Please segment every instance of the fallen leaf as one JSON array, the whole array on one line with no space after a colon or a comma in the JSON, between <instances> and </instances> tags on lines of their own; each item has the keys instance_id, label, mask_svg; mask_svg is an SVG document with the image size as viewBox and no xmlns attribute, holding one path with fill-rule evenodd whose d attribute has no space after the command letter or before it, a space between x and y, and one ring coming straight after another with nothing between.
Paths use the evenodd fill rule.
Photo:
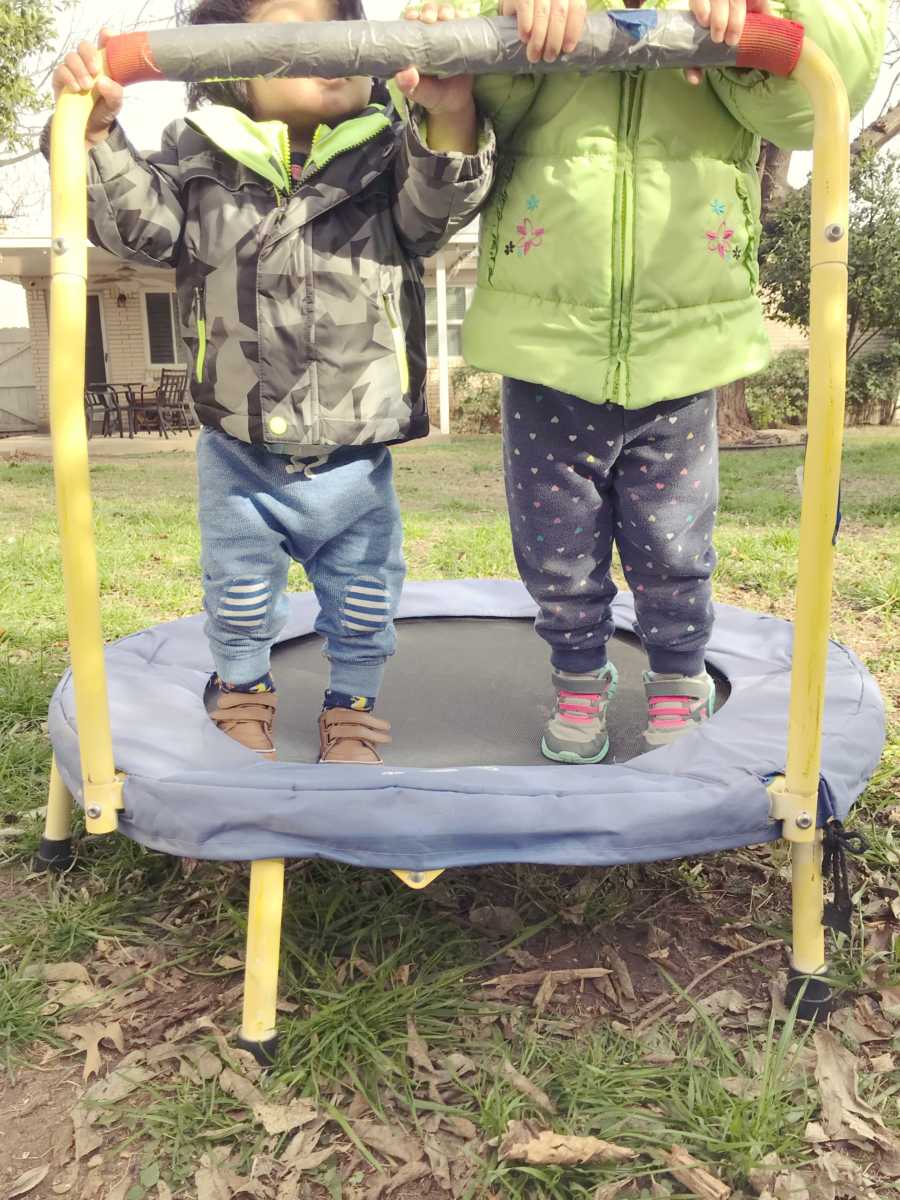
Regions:
<instances>
[{"instance_id":1,"label":"fallen leaf","mask_svg":"<svg viewBox=\"0 0 900 1200\"><path fill-rule=\"evenodd\" d=\"M515 1069L509 1061L505 1059L500 1071L501 1075L520 1093L533 1101L538 1108L550 1114L554 1114L557 1110L555 1105L546 1093L524 1075Z\"/></svg>"},{"instance_id":2,"label":"fallen leaf","mask_svg":"<svg viewBox=\"0 0 900 1200\"><path fill-rule=\"evenodd\" d=\"M775 1180L772 1193L775 1200L811 1200L811 1196L805 1180L799 1172L792 1171L779 1175Z\"/></svg>"},{"instance_id":3,"label":"fallen leaf","mask_svg":"<svg viewBox=\"0 0 900 1200\"><path fill-rule=\"evenodd\" d=\"M543 980L534 998L533 1005L538 1014L543 1013L552 998L557 986L557 983L553 976L552 972L548 971L545 975Z\"/></svg>"},{"instance_id":4,"label":"fallen leaf","mask_svg":"<svg viewBox=\"0 0 900 1200\"><path fill-rule=\"evenodd\" d=\"M610 970L606 968L590 967L592 968L570 968L550 970L542 969L512 974L501 975L481 981L480 987L496 989L501 992L544 985L549 977L555 987L583 980L594 979L610 975Z\"/></svg>"},{"instance_id":5,"label":"fallen leaf","mask_svg":"<svg viewBox=\"0 0 900 1200\"><path fill-rule=\"evenodd\" d=\"M473 1074L477 1072L477 1068L475 1062L469 1057L459 1052L453 1052L441 1060L442 1065L446 1067L452 1074L462 1077L469 1074Z\"/></svg>"},{"instance_id":6,"label":"fallen leaf","mask_svg":"<svg viewBox=\"0 0 900 1200\"><path fill-rule=\"evenodd\" d=\"M247 1079L230 1068L226 1067L222 1071L219 1077L219 1084L223 1091L232 1096L250 1108L257 1104L265 1103L262 1093Z\"/></svg>"},{"instance_id":7,"label":"fallen leaf","mask_svg":"<svg viewBox=\"0 0 900 1200\"><path fill-rule=\"evenodd\" d=\"M213 959L214 964L226 970L234 970L241 969L245 966L242 960L232 955L225 954Z\"/></svg>"},{"instance_id":8,"label":"fallen leaf","mask_svg":"<svg viewBox=\"0 0 900 1200\"><path fill-rule=\"evenodd\" d=\"M435 1075L435 1068L430 1058L426 1044L418 1032L413 1018L409 1015L407 1023L408 1036L407 1041L407 1057L413 1064L431 1075Z\"/></svg>"},{"instance_id":9,"label":"fallen leaf","mask_svg":"<svg viewBox=\"0 0 900 1200\"><path fill-rule=\"evenodd\" d=\"M805 1128L804 1140L811 1144L820 1144L828 1142L829 1138L820 1122L808 1122Z\"/></svg>"},{"instance_id":10,"label":"fallen leaf","mask_svg":"<svg viewBox=\"0 0 900 1200\"><path fill-rule=\"evenodd\" d=\"M71 1162L60 1172L56 1176L50 1188L55 1195L64 1195L70 1192L74 1187L78 1179L79 1167L78 1162Z\"/></svg>"},{"instance_id":11,"label":"fallen leaf","mask_svg":"<svg viewBox=\"0 0 900 1200\"><path fill-rule=\"evenodd\" d=\"M68 982L79 982L89 985L93 984L91 978L83 964L75 962L54 963L56 964L32 963L24 967L21 973L23 978L39 979L49 983Z\"/></svg>"},{"instance_id":12,"label":"fallen leaf","mask_svg":"<svg viewBox=\"0 0 900 1200\"><path fill-rule=\"evenodd\" d=\"M626 964L613 946L604 946L604 956L610 964L622 1008L629 1012L634 1010L637 1005L635 992L629 971Z\"/></svg>"},{"instance_id":13,"label":"fallen leaf","mask_svg":"<svg viewBox=\"0 0 900 1200\"><path fill-rule=\"evenodd\" d=\"M300 1098L285 1105L263 1102L256 1103L251 1107L255 1118L269 1134L274 1135L289 1132L318 1119L321 1115L313 1102Z\"/></svg>"},{"instance_id":14,"label":"fallen leaf","mask_svg":"<svg viewBox=\"0 0 900 1200\"><path fill-rule=\"evenodd\" d=\"M368 1146L381 1153L408 1163L416 1162L422 1159L424 1150L416 1138L401 1132L397 1132L377 1121L360 1120L353 1123L352 1128L358 1137Z\"/></svg>"},{"instance_id":15,"label":"fallen leaf","mask_svg":"<svg viewBox=\"0 0 900 1200\"><path fill-rule=\"evenodd\" d=\"M489 904L472 908L469 913L469 922L477 928L490 932L500 933L506 935L513 935L521 931L524 927L524 920L514 908Z\"/></svg>"},{"instance_id":16,"label":"fallen leaf","mask_svg":"<svg viewBox=\"0 0 900 1200\"><path fill-rule=\"evenodd\" d=\"M877 1193L868 1186L862 1167L846 1155L836 1151L830 1151L820 1155L810 1169L803 1173L808 1177L811 1200L879 1200Z\"/></svg>"},{"instance_id":17,"label":"fallen leaf","mask_svg":"<svg viewBox=\"0 0 900 1200\"><path fill-rule=\"evenodd\" d=\"M676 1019L676 1023L680 1024L693 1022L700 1013L713 1019L717 1019L727 1014L742 1015L747 1012L749 1005L747 998L735 988L722 988L693 1003L689 1011L680 1015Z\"/></svg>"},{"instance_id":18,"label":"fallen leaf","mask_svg":"<svg viewBox=\"0 0 900 1200\"><path fill-rule=\"evenodd\" d=\"M257 1184L254 1180L242 1177L229 1166L227 1150L219 1153L202 1154L199 1167L195 1173L194 1182L196 1193L196 1200L232 1200L236 1196L259 1197L260 1193Z\"/></svg>"},{"instance_id":19,"label":"fallen leaf","mask_svg":"<svg viewBox=\"0 0 900 1200\"><path fill-rule=\"evenodd\" d=\"M762 1081L757 1078L751 1078L744 1076L736 1077L720 1077L719 1082L725 1091L742 1099L758 1099L761 1093Z\"/></svg>"},{"instance_id":20,"label":"fallen leaf","mask_svg":"<svg viewBox=\"0 0 900 1200\"><path fill-rule=\"evenodd\" d=\"M163 1180L159 1180L157 1184L158 1200L173 1200L173 1195L168 1185Z\"/></svg>"},{"instance_id":21,"label":"fallen leaf","mask_svg":"<svg viewBox=\"0 0 900 1200\"><path fill-rule=\"evenodd\" d=\"M366 1200L379 1200L386 1195L390 1195L404 1185L415 1182L431 1173L429 1166L423 1162L413 1162L407 1164L391 1176L384 1175L378 1176L366 1193Z\"/></svg>"},{"instance_id":22,"label":"fallen leaf","mask_svg":"<svg viewBox=\"0 0 900 1200\"><path fill-rule=\"evenodd\" d=\"M599 1186L594 1193L592 1200L616 1200L627 1186L629 1186L630 1180L624 1180L620 1181L613 1181L604 1185Z\"/></svg>"},{"instance_id":23,"label":"fallen leaf","mask_svg":"<svg viewBox=\"0 0 900 1200\"><path fill-rule=\"evenodd\" d=\"M691 1189L698 1200L727 1200L732 1194L731 1188L716 1177L700 1163L689 1155L682 1147L674 1145L668 1153L664 1153L659 1156L668 1171L678 1182Z\"/></svg>"},{"instance_id":24,"label":"fallen leaf","mask_svg":"<svg viewBox=\"0 0 900 1200\"><path fill-rule=\"evenodd\" d=\"M599 1162L625 1162L638 1157L635 1151L596 1138L557 1134L549 1130L536 1131L526 1122L510 1121L498 1152L500 1160L525 1162L533 1165L548 1164L568 1166Z\"/></svg>"},{"instance_id":25,"label":"fallen leaf","mask_svg":"<svg viewBox=\"0 0 900 1200\"><path fill-rule=\"evenodd\" d=\"M85 1061L82 1078L85 1082L99 1072L101 1065L100 1044L105 1041L110 1042L120 1053L124 1053L124 1037L121 1026L118 1022L107 1024L94 1022L86 1024L61 1024L57 1030L68 1040L74 1041L77 1046L85 1052Z\"/></svg>"},{"instance_id":26,"label":"fallen leaf","mask_svg":"<svg viewBox=\"0 0 900 1200\"><path fill-rule=\"evenodd\" d=\"M336 1153L338 1148L335 1143L323 1149L316 1148L323 1130L327 1123L326 1118L320 1118L311 1128L298 1132L288 1145L278 1160L280 1165L288 1166L293 1172L300 1173L315 1169Z\"/></svg>"},{"instance_id":27,"label":"fallen leaf","mask_svg":"<svg viewBox=\"0 0 900 1200\"><path fill-rule=\"evenodd\" d=\"M97 1116L96 1112L90 1113L80 1104L76 1104L70 1114L74 1132L74 1149L76 1162L94 1152L102 1143L103 1139L101 1135L91 1127L91 1121Z\"/></svg>"},{"instance_id":28,"label":"fallen leaf","mask_svg":"<svg viewBox=\"0 0 900 1200\"><path fill-rule=\"evenodd\" d=\"M44 1164L27 1171L18 1177L12 1184L9 1190L4 1193L4 1200L12 1200L25 1195L39 1185L49 1173L50 1164Z\"/></svg>"},{"instance_id":29,"label":"fallen leaf","mask_svg":"<svg viewBox=\"0 0 900 1200\"><path fill-rule=\"evenodd\" d=\"M879 1074L890 1073L896 1069L896 1060L894 1055L888 1051L872 1058L869 1064L869 1068L872 1073Z\"/></svg>"},{"instance_id":30,"label":"fallen leaf","mask_svg":"<svg viewBox=\"0 0 900 1200\"><path fill-rule=\"evenodd\" d=\"M895 1022L900 1021L900 986L895 986L882 989L879 991L881 1006L883 1011L887 1017L891 1018Z\"/></svg>"},{"instance_id":31,"label":"fallen leaf","mask_svg":"<svg viewBox=\"0 0 900 1200\"><path fill-rule=\"evenodd\" d=\"M455 1136L466 1142L474 1141L478 1135L478 1130L475 1124L466 1118L457 1115L441 1114L441 1120Z\"/></svg>"},{"instance_id":32,"label":"fallen leaf","mask_svg":"<svg viewBox=\"0 0 900 1200\"><path fill-rule=\"evenodd\" d=\"M821 1094L823 1126L832 1140L845 1140L857 1138L876 1143L893 1158L900 1157L900 1141L886 1128L880 1115L858 1096L857 1059L841 1045L836 1037L826 1029L816 1029L813 1040L817 1054L816 1077Z\"/></svg>"},{"instance_id":33,"label":"fallen leaf","mask_svg":"<svg viewBox=\"0 0 900 1200\"><path fill-rule=\"evenodd\" d=\"M96 1081L86 1092L84 1098L93 1103L112 1103L122 1099L153 1077L153 1072L136 1065L121 1065L102 1080Z\"/></svg>"},{"instance_id":34,"label":"fallen leaf","mask_svg":"<svg viewBox=\"0 0 900 1200\"><path fill-rule=\"evenodd\" d=\"M509 947L504 952L504 957L509 958L515 965L524 970L533 968L537 968L540 964L540 960L533 954L529 951L521 947Z\"/></svg>"}]
</instances>

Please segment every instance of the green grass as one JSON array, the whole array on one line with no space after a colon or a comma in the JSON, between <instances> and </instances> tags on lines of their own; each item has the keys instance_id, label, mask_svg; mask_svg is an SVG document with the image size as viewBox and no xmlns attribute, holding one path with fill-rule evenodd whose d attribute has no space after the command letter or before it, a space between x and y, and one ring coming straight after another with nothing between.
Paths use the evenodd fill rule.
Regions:
<instances>
[{"instance_id":1,"label":"green grass","mask_svg":"<svg viewBox=\"0 0 900 1200\"><path fill-rule=\"evenodd\" d=\"M629 1172L647 1187L664 1173L652 1154L676 1142L746 1192L748 1171L773 1152L785 1166L802 1166L812 1152L802 1136L817 1103L793 1054L799 1042L790 1025L724 1029L701 1016L685 1027L662 1021L640 1039L609 1019L567 1010L535 1013L528 998L485 999L476 984L484 972L516 970L516 944L537 954L573 945L587 962L609 941L627 951L648 923L667 927L676 947L686 925L666 925L675 908L724 926L749 919L749 932L780 936L787 926L783 846L760 851L757 874L736 870L730 857L589 871L506 866L449 875L421 894L402 889L391 876L325 863L294 863L289 870L284 921L280 1058L264 1087L276 1099L300 1093L316 1098L342 1121L354 1094L390 1123L418 1133L439 1115L472 1120L479 1133L469 1184L469 1200L591 1200L599 1185L619 1177L611 1168L528 1167L499 1161L489 1139L502 1138L509 1120L539 1120L540 1112L499 1073L504 1057L552 1096L558 1110L553 1129L618 1141L642 1153ZM0 462L0 503L6 519L0 545L0 864L6 859L12 883L0 896L0 1063L9 1068L38 1060L58 1020L86 1019L48 1009L45 985L22 974L30 963L78 960L100 971L112 946L156 953L155 966L135 968L136 980L152 974L188 1000L201 985L222 988L239 982L239 973L215 960L242 955L247 881L242 868L202 864L187 878L178 863L121 838L81 839L75 871L62 881L23 881L23 868L38 841L49 763L45 721L49 696L66 663L66 630L49 465ZM176 453L97 464L93 467L104 626L110 638L200 609L193 456ZM394 456L411 578L510 577L516 573L506 520L498 438L486 436L404 446ZM843 526L837 549L833 632L862 655L892 701L900 678L900 533L897 522L900 431L849 431L844 459ZM716 592L726 601L789 617L796 572L799 449L723 454ZM247 1109L212 1079L199 1081L170 1070L100 1116L111 1149L136 1155L139 1164L188 1196L199 1155L215 1146L231 1146L234 1170L247 1172L255 1154L274 1151ZM860 911L886 892L900 867L900 826L885 819L900 795L900 738L894 725L885 758L855 810L854 823L870 840L855 880ZM873 972L900 979L900 965L882 948L873 953L867 926L858 924L851 937L832 939L832 973L846 988L871 989ZM412 1020L437 1065L462 1052L474 1069L450 1074L436 1096L411 1069L406 1047ZM470 909L489 902L516 910L524 928L516 935L485 932L468 921ZM862 1091L891 1124L897 1082L861 1071ZM335 1168L325 1167L311 1196L359 1196ZM765 979L765 965L748 960L744 985L751 990ZM227 1028L238 1019L233 1007L217 1020ZM290 586L306 587L301 570L293 568ZM133 983L118 978L112 997Z\"/></svg>"}]
</instances>

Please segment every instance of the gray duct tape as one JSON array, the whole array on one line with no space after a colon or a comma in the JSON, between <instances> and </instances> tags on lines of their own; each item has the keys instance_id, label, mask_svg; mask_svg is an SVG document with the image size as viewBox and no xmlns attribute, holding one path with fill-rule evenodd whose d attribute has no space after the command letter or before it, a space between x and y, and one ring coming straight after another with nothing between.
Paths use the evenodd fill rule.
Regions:
<instances>
[{"instance_id":1,"label":"gray duct tape","mask_svg":"<svg viewBox=\"0 0 900 1200\"><path fill-rule=\"evenodd\" d=\"M312 76L328 78L358 75L387 78L410 64L431 75L549 72L572 70L619 70L725 66L736 64L737 48L715 43L688 13L644 10L589 15L583 38L576 49L553 62L529 63L513 17L461 20L430 25L407 21L252 24L186 27L149 33L148 42L157 66L166 78L188 82L232 78Z\"/></svg>"}]
</instances>

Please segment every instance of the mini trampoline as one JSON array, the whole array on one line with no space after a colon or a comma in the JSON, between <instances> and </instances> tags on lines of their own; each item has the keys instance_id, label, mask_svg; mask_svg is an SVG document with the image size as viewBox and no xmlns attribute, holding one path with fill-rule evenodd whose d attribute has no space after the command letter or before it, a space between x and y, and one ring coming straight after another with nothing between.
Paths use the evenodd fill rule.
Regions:
<instances>
[{"instance_id":1,"label":"mini trampoline","mask_svg":"<svg viewBox=\"0 0 900 1200\"><path fill-rule=\"evenodd\" d=\"M536 608L520 582L481 580L406 585L399 614L398 645L379 704L398 734L383 766L318 766L315 724L325 673L320 638L312 633L318 607L311 592L291 596L291 616L272 662L282 701L277 733L279 762L266 763L219 731L208 719L202 693L213 666L199 615L158 626L117 642L106 651L114 758L126 781L119 831L153 849L205 859L240 860L280 857L325 857L363 866L415 872L508 861L596 866L680 857L779 838L780 826L771 819L768 784L784 771L793 627L785 621L719 605L707 658L717 678L720 708L715 717L678 744L644 753L643 653L631 632L634 616L630 595L618 596L613 610L619 632L610 649L620 672L620 690L610 711L611 761L594 767L551 765L540 754L537 738L552 698L545 646L532 630ZM829 649L822 772L829 784L838 818L844 817L879 759L883 733L882 703L870 675L851 652L833 643ZM62 779L76 796L81 790L73 682L68 674L50 704L50 731Z\"/></svg>"},{"instance_id":2,"label":"mini trampoline","mask_svg":"<svg viewBox=\"0 0 900 1200\"><path fill-rule=\"evenodd\" d=\"M285 857L321 857L393 871L409 886L423 887L447 867L503 862L603 865L694 855L783 837L791 843L793 940L789 995L810 1018L827 1010L822 863L823 839L840 855L841 823L879 759L884 717L875 684L852 651L827 640L844 403L849 138L846 93L833 67L796 24L751 14L740 46L715 45L687 13L593 13L579 47L553 64L528 64L512 18L479 19L428 26L401 22L202 27L123 35L106 44L107 72L120 81L366 73L387 77L411 61L437 73L737 65L792 76L809 91L816 122L813 182L809 421L795 623L719 605L707 657L718 687L718 712L700 728L674 745L643 753L643 656L633 635L634 611L628 594L616 598L613 658L620 670L621 689L611 712L612 758L598 767L551 765L539 756L536 735L552 696L545 648L533 632L534 606L520 583L500 580L408 584L398 622L399 644L378 709L394 721L398 737L383 766L317 765L312 730L324 676L311 593L296 595L272 665L283 698L276 763L264 762L220 732L207 718L201 694L212 665L199 616L164 624L103 647L82 400L86 280L84 126L93 102L89 93L60 96L50 142L53 203L50 392L54 461L72 665L52 699L49 726L54 751L46 825L37 864L59 870L71 862L72 798L83 806L88 834L120 832L147 846L178 855L251 862L244 1005L240 1042L265 1062L273 1055Z\"/></svg>"}]
</instances>

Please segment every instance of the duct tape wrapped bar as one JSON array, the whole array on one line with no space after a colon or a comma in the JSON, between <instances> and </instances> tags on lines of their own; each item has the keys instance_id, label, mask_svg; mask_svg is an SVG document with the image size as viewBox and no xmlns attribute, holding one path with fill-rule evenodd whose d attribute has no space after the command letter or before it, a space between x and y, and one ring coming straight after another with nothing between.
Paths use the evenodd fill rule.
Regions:
<instances>
[{"instance_id":1,"label":"duct tape wrapped bar","mask_svg":"<svg viewBox=\"0 0 900 1200\"><path fill-rule=\"evenodd\" d=\"M626 11L590 14L579 47L554 62L529 63L513 17L480 18L427 25L411 21L298 23L211 25L124 34L110 39L106 46L108 74L121 84L163 79L192 82L215 79L308 76L331 78L358 75L388 78L411 63L430 75L652 69L723 66L757 68L780 76L792 73L804 44L802 25L760 14L749 14L741 42L736 47L713 42L707 32L686 12Z\"/></svg>"}]
</instances>

